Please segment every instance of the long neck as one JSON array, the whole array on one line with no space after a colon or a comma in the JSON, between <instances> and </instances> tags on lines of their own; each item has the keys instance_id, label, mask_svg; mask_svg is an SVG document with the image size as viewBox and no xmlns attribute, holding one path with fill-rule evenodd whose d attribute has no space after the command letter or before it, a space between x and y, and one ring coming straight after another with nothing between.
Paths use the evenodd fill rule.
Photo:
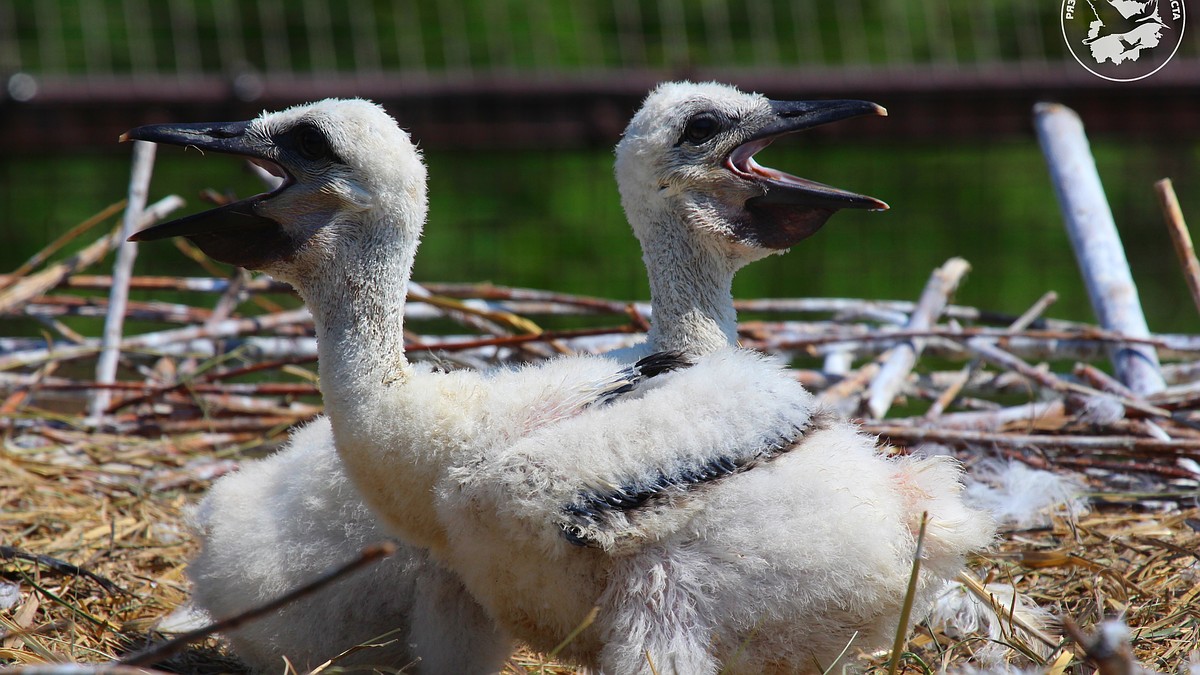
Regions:
<instances>
[{"instance_id":1,"label":"long neck","mask_svg":"<svg viewBox=\"0 0 1200 675\"><path fill-rule=\"evenodd\" d=\"M321 386L327 405L338 412L351 413L354 404L378 396L391 384L401 379L408 366L404 353L403 332L403 310L414 253L413 247L390 241L379 241L356 246L340 256L337 264L319 284L309 284L301 293L313 313L317 332Z\"/></svg>"},{"instance_id":2,"label":"long neck","mask_svg":"<svg viewBox=\"0 0 1200 675\"><path fill-rule=\"evenodd\" d=\"M325 269L319 277L296 283L315 317L321 387L338 454L364 500L399 534L413 544L436 549L445 543L429 495L442 473L447 445L438 430L435 417L441 411L439 393L429 386L429 378L418 380L404 357L402 313L416 244L387 238L392 228L370 228L383 233L374 240L349 238L335 257L336 265Z\"/></svg>"},{"instance_id":3,"label":"long neck","mask_svg":"<svg viewBox=\"0 0 1200 675\"><path fill-rule=\"evenodd\" d=\"M658 213L647 217L652 221L638 230L642 233L643 258L649 277L653 315L648 344L655 350L672 350L699 356L736 343L736 313L733 306L731 286L734 274L738 266L728 254L691 236L696 224L683 220L689 217L672 213Z\"/></svg>"}]
</instances>

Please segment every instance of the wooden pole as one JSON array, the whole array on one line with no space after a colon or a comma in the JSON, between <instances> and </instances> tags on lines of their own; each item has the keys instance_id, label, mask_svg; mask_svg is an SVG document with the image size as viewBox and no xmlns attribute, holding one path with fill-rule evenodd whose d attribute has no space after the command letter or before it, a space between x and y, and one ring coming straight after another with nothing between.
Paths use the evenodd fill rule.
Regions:
<instances>
[{"instance_id":1,"label":"wooden pole","mask_svg":"<svg viewBox=\"0 0 1200 675\"><path fill-rule=\"evenodd\" d=\"M1100 180L1081 121L1074 111L1060 104L1040 103L1034 106L1035 127L1047 162L1069 235L1093 308L1102 327L1136 337L1148 336L1149 332L1119 235ZM1165 389L1155 349L1145 345L1117 344L1110 347L1109 354L1119 379L1139 395L1146 395Z\"/></svg>"},{"instance_id":2,"label":"wooden pole","mask_svg":"<svg viewBox=\"0 0 1200 675\"><path fill-rule=\"evenodd\" d=\"M96 368L96 381L100 383L112 383L115 379L130 279L137 252L136 243L125 240L133 233L140 222L145 208L155 154L155 143L135 141L133 149L133 162L126 207L121 230L120 241L113 270L113 281L110 295L109 310L105 320L101 349ZM105 388L93 391L89 408L89 417L95 422L109 406L111 392Z\"/></svg>"},{"instance_id":3,"label":"wooden pole","mask_svg":"<svg viewBox=\"0 0 1200 675\"><path fill-rule=\"evenodd\" d=\"M1165 177L1154 184L1169 232L1194 303L1200 310L1200 261L1198 261L1194 246L1180 207L1171 179Z\"/></svg>"}]
</instances>

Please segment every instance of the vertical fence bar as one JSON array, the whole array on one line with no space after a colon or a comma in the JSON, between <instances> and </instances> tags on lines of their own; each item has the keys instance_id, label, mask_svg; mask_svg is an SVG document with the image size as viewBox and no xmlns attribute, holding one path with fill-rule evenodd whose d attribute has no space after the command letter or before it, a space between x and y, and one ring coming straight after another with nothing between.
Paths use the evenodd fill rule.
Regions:
<instances>
[{"instance_id":1,"label":"vertical fence bar","mask_svg":"<svg viewBox=\"0 0 1200 675\"><path fill-rule=\"evenodd\" d=\"M663 57L660 65L668 68L685 67L690 66L691 53L689 48L686 21L686 7L678 0L660 0L658 7L662 33Z\"/></svg>"},{"instance_id":2,"label":"vertical fence bar","mask_svg":"<svg viewBox=\"0 0 1200 675\"><path fill-rule=\"evenodd\" d=\"M232 73L247 66L248 62L246 54L244 33L238 7L234 4L234 0L214 0L211 7L216 28L218 56L221 68L227 73Z\"/></svg>"},{"instance_id":3,"label":"vertical fence bar","mask_svg":"<svg viewBox=\"0 0 1200 675\"><path fill-rule=\"evenodd\" d=\"M735 64L735 57L730 29L730 16L728 4L723 0L702 3L702 14L705 27L707 54L713 63L724 64Z\"/></svg>"},{"instance_id":4,"label":"vertical fence bar","mask_svg":"<svg viewBox=\"0 0 1200 675\"><path fill-rule=\"evenodd\" d=\"M37 2L35 12L38 52L40 60L38 74L64 74L69 71L64 40L60 3L48 2Z\"/></svg>"},{"instance_id":5,"label":"vertical fence bar","mask_svg":"<svg viewBox=\"0 0 1200 675\"><path fill-rule=\"evenodd\" d=\"M349 15L350 25L354 47L354 66L356 73L380 73L383 69L380 42L380 34L376 7L372 5L361 6L353 4L345 8Z\"/></svg>"},{"instance_id":6,"label":"vertical fence bar","mask_svg":"<svg viewBox=\"0 0 1200 675\"><path fill-rule=\"evenodd\" d=\"M750 0L746 5L746 9L751 33L756 38L752 41L754 56L754 67L767 67L779 64L778 40L776 30L775 3L758 0Z\"/></svg>"},{"instance_id":7,"label":"vertical fence bar","mask_svg":"<svg viewBox=\"0 0 1200 675\"><path fill-rule=\"evenodd\" d=\"M199 32L195 5L193 0L172 0L168 4L171 32L170 42L173 48L174 58L174 71L177 76L198 74L202 69L202 63Z\"/></svg>"},{"instance_id":8,"label":"vertical fence bar","mask_svg":"<svg viewBox=\"0 0 1200 675\"><path fill-rule=\"evenodd\" d=\"M796 30L794 38L797 42L798 56L808 58L806 65L826 65L826 60L824 54L824 43L820 25L819 3L811 0L805 6L807 11L802 11L799 2L792 3L791 6L794 26L804 26L804 31Z\"/></svg>"},{"instance_id":9,"label":"vertical fence bar","mask_svg":"<svg viewBox=\"0 0 1200 675\"><path fill-rule=\"evenodd\" d=\"M85 71L90 75L111 75L113 71L113 57L111 49L112 38L105 11L93 0L89 0L78 5L81 35L85 53Z\"/></svg>"},{"instance_id":10,"label":"vertical fence bar","mask_svg":"<svg viewBox=\"0 0 1200 675\"><path fill-rule=\"evenodd\" d=\"M21 53L22 44L19 40L15 27L17 21L16 12L9 0L0 0L0 71L17 72L23 68Z\"/></svg>"},{"instance_id":11,"label":"vertical fence bar","mask_svg":"<svg viewBox=\"0 0 1200 675\"><path fill-rule=\"evenodd\" d=\"M330 8L326 0L304 0L302 15L304 20L307 45L307 69L311 72L334 72L339 70L333 40ZM374 11L366 5L356 5L349 9L350 13L368 11Z\"/></svg>"},{"instance_id":12,"label":"vertical fence bar","mask_svg":"<svg viewBox=\"0 0 1200 675\"><path fill-rule=\"evenodd\" d=\"M416 2L398 2L393 5L393 15L397 44L397 51L401 64L400 69L416 72L423 72L427 71L426 62L426 46L423 32L420 12Z\"/></svg>"},{"instance_id":13,"label":"vertical fence bar","mask_svg":"<svg viewBox=\"0 0 1200 675\"><path fill-rule=\"evenodd\" d=\"M647 54L643 24L640 7L637 0L614 0L613 9L617 25L618 40L620 45L621 65L626 68L640 67L647 65Z\"/></svg>"},{"instance_id":14,"label":"vertical fence bar","mask_svg":"<svg viewBox=\"0 0 1200 675\"><path fill-rule=\"evenodd\" d=\"M122 7L124 18L124 29L127 34L127 44L130 68L134 74L154 74L157 70L157 57L154 51L158 36L154 32L155 25L150 16L150 8L141 0L123 0Z\"/></svg>"},{"instance_id":15,"label":"vertical fence bar","mask_svg":"<svg viewBox=\"0 0 1200 675\"><path fill-rule=\"evenodd\" d=\"M288 73L292 68L291 51L288 40L288 33L285 10L280 0L261 0L257 3L260 25L260 31L263 47L263 54L267 73Z\"/></svg>"}]
</instances>

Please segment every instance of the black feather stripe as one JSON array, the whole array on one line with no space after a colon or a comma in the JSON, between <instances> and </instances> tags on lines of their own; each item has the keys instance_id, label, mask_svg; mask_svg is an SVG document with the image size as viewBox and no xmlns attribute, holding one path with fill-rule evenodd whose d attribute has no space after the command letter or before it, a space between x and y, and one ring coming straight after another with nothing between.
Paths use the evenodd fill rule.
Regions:
<instances>
[{"instance_id":1,"label":"black feather stripe","mask_svg":"<svg viewBox=\"0 0 1200 675\"><path fill-rule=\"evenodd\" d=\"M580 546L596 546L598 531L610 530L618 526L613 521L616 514L625 514L625 521L636 516L637 510L666 500L675 496L681 496L726 477L746 471L777 458L796 446L801 438L816 427L825 427L825 415L816 412L805 424L792 426L777 434L759 439L752 448L710 458L700 464L683 464L670 471L659 470L650 477L621 483L611 487L597 488L584 488L578 491L574 501L562 507L563 520L559 523L564 536L570 543Z\"/></svg>"},{"instance_id":2,"label":"black feather stripe","mask_svg":"<svg viewBox=\"0 0 1200 675\"><path fill-rule=\"evenodd\" d=\"M693 362L686 357L682 352L674 351L663 351L651 354L641 359L634 364L634 368L645 378L652 378L664 373L682 369L692 366Z\"/></svg>"},{"instance_id":3,"label":"black feather stripe","mask_svg":"<svg viewBox=\"0 0 1200 675\"><path fill-rule=\"evenodd\" d=\"M591 405L602 406L612 403L623 395L632 392L645 381L663 374L689 367L693 364L683 353L672 351L652 353L618 372L611 382L609 387L600 393Z\"/></svg>"}]
</instances>

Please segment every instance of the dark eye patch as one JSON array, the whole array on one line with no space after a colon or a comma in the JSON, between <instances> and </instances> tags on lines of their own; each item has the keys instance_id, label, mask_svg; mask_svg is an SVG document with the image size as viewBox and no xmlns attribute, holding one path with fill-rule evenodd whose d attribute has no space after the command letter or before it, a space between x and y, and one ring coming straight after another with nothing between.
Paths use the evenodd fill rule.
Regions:
<instances>
[{"instance_id":1,"label":"dark eye patch","mask_svg":"<svg viewBox=\"0 0 1200 675\"><path fill-rule=\"evenodd\" d=\"M723 124L720 118L712 112L703 111L695 114L686 122L680 141L698 145L703 143L711 138L722 129Z\"/></svg>"},{"instance_id":2,"label":"dark eye patch","mask_svg":"<svg viewBox=\"0 0 1200 675\"><path fill-rule=\"evenodd\" d=\"M290 144L295 152L301 157L309 161L326 160L338 161L338 159L330 147L327 139L323 132L315 126L310 124L302 124L297 126L288 133Z\"/></svg>"}]
</instances>

